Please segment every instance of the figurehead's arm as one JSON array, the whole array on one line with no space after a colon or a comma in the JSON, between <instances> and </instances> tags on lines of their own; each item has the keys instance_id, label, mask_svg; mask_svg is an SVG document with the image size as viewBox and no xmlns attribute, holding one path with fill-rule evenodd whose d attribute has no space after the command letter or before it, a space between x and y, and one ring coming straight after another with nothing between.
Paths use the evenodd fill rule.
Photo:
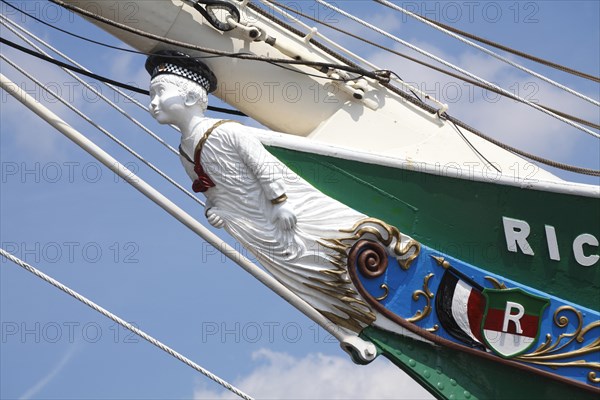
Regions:
<instances>
[{"instance_id":1,"label":"figurehead's arm","mask_svg":"<svg viewBox=\"0 0 600 400\"><path fill-rule=\"evenodd\" d=\"M223 129L231 129L236 131L230 131L235 142L235 147L244 165L242 169L247 169L247 173L252 173L258 181L266 197L270 202L273 207L273 222L280 226L284 230L290 230L295 227L297 220L294 209L288 200L285 183L281 171L282 164L265 149L260 141L250 132L243 132L244 129L251 129L244 126L233 124L230 126L224 126Z\"/></svg>"},{"instance_id":2,"label":"figurehead's arm","mask_svg":"<svg viewBox=\"0 0 600 400\"><path fill-rule=\"evenodd\" d=\"M241 173L250 173L257 179L267 199L275 206L287 202L286 187L280 169L281 163L275 158L265 149L260 141L250 132L246 132L242 131L252 129L238 124L224 125L222 128L230 130L236 151L240 157L243 164Z\"/></svg>"}]
</instances>

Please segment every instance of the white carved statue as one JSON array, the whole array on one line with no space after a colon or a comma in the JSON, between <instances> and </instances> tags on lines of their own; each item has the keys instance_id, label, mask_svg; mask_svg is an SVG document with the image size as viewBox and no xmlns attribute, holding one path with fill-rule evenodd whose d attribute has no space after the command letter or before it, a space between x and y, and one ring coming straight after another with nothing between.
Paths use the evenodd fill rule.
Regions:
<instances>
[{"instance_id":1,"label":"white carved statue","mask_svg":"<svg viewBox=\"0 0 600 400\"><path fill-rule=\"evenodd\" d=\"M204 64L180 53L162 52L149 58L146 66L152 77L150 88L150 112L159 123L175 125L181 132L181 162L194 183L193 190L203 192L207 199L205 212L208 220L214 227L223 228L251 252L272 275L345 331L354 335L375 320L375 314L354 288L344 265L339 262L339 254L319 243L340 237L340 229L349 229L366 216L321 193L269 153L255 136L257 130L235 122L208 118L204 115L207 108L207 93L215 89L216 79Z\"/></svg>"}]
</instances>

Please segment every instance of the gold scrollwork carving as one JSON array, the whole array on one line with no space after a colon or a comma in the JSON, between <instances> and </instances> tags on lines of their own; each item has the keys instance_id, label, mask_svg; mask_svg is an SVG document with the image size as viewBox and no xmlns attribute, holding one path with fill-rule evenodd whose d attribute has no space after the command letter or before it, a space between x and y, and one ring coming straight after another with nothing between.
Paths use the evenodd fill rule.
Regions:
<instances>
[{"instance_id":1,"label":"gold scrollwork carving","mask_svg":"<svg viewBox=\"0 0 600 400\"><path fill-rule=\"evenodd\" d=\"M487 281L491 282L494 287L494 289L499 289L504 290L502 289L507 289L507 288L503 281L502 283L493 277L489 276L485 276L484 279L489 280Z\"/></svg>"},{"instance_id":2,"label":"gold scrollwork carving","mask_svg":"<svg viewBox=\"0 0 600 400\"><path fill-rule=\"evenodd\" d=\"M421 248L420 243L411 239L402 247L402 235L398 229L378 219L372 218L366 218L357 222L351 229L341 230L341 232L353 234L351 236L338 241L340 242L348 240L353 241L363 238L366 236L371 235L384 245L389 247L395 241L393 248L395 255L399 257L408 256L405 258L398 258L398 262L401 268L405 270L409 269L412 262L418 257Z\"/></svg>"},{"instance_id":3,"label":"gold scrollwork carving","mask_svg":"<svg viewBox=\"0 0 600 400\"><path fill-rule=\"evenodd\" d=\"M439 326L438 324L434 324L431 328L427 328L426 330L433 333L434 332L438 331L439 330Z\"/></svg>"},{"instance_id":4,"label":"gold scrollwork carving","mask_svg":"<svg viewBox=\"0 0 600 400\"><path fill-rule=\"evenodd\" d=\"M375 298L376 300L381 302L382 301L386 299L389 294L389 288L387 284L385 283L384 283L380 285L380 287L383 291L384 289L384 294L380 296Z\"/></svg>"},{"instance_id":5,"label":"gold scrollwork carving","mask_svg":"<svg viewBox=\"0 0 600 400\"><path fill-rule=\"evenodd\" d=\"M418 309L414 316L406 319L409 322L416 322L422 320L430 314L432 310L431 301L434 297L434 295L429 288L429 280L434 276L433 272L424 277L423 289L414 291L412 295L413 301L418 301L421 296L425 297L426 304L422 311Z\"/></svg>"},{"instance_id":6,"label":"gold scrollwork carving","mask_svg":"<svg viewBox=\"0 0 600 400\"><path fill-rule=\"evenodd\" d=\"M370 279L376 278L384 274L388 264L388 257L385 248L379 243L369 240L358 240L352 247L348 255L348 262L352 265L356 265L361 273L366 277Z\"/></svg>"},{"instance_id":7,"label":"gold scrollwork carving","mask_svg":"<svg viewBox=\"0 0 600 400\"><path fill-rule=\"evenodd\" d=\"M600 321L594 321L583 328L583 318L582 313L571 306L561 306L554 312L553 321L556 326L560 328L566 328L570 321L566 313L573 313L576 319L577 327L573 332L560 334L554 343L551 335L547 334L544 342L533 352L515 357L518 360L530 363L547 366L552 368L569 367L580 367L600 370L600 363L581 359L570 361L560 361L568 358L579 357L592 353L600 351L600 336L598 336L591 341L579 349L563 352L560 351L573 342L584 343L586 335L593 329L600 328ZM596 377L596 372L590 371L588 374L588 380L594 383L599 383L600 379Z\"/></svg>"},{"instance_id":8,"label":"gold scrollwork carving","mask_svg":"<svg viewBox=\"0 0 600 400\"><path fill-rule=\"evenodd\" d=\"M360 269L362 275L372 279L381 276L386 270L388 262L388 253L394 253L400 267L405 270L409 269L412 262L418 257L421 247L419 243L411 239L402 242L402 236L398 229L380 220L373 218L364 218L356 223L351 229L339 230L344 234L351 234L337 238L331 238L318 240L319 244L333 251L329 256L333 268L321 272L324 278L310 278L319 285L304 283L308 286L340 300L346 306L342 308L335 306L349 315L348 319L343 319L332 313L324 311L320 312L336 324L358 332L366 325L370 325L376 318L369 304L360 299L355 289L361 283L356 276L352 277L354 272ZM385 292L375 300L382 301L389 295L389 287L383 283L380 287ZM354 287L349 286L354 283Z\"/></svg>"}]
</instances>

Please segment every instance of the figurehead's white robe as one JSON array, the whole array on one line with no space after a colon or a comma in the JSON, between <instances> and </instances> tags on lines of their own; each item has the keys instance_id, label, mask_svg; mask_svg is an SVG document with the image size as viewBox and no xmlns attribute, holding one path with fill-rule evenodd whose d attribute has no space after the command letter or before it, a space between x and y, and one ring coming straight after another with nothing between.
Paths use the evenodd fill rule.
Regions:
<instances>
[{"instance_id":1,"label":"figurehead's white robe","mask_svg":"<svg viewBox=\"0 0 600 400\"><path fill-rule=\"evenodd\" d=\"M366 216L323 194L279 161L265 149L255 135L257 129L230 122L221 125L212 132L202 149L201 162L204 169L216 186L206 190L207 206L225 221L224 228L248 250L254 254L261 263L273 276L338 325L357 332L375 318L370 309L353 287L347 273L332 264L333 251L319 244L325 239L340 238L340 229L349 229ZM297 224L293 232L284 232L274 222L272 199L276 199L285 193L297 216ZM219 120L206 118L197 125L190 137L182 138L181 145L183 151L193 159L194 149L206 131ZM193 164L181 155L182 163L191 179L197 179Z\"/></svg>"}]
</instances>

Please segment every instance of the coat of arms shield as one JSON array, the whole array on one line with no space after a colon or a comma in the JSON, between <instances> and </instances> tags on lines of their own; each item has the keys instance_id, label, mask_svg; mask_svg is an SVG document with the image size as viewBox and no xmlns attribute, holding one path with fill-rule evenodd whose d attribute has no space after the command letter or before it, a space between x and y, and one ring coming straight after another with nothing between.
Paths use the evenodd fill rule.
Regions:
<instances>
[{"instance_id":1,"label":"coat of arms shield","mask_svg":"<svg viewBox=\"0 0 600 400\"><path fill-rule=\"evenodd\" d=\"M550 300L526 292L520 288L504 289L486 289L482 292L486 300L486 305L481 327L482 336L487 346L500 356L504 358L512 358L525 352L536 342L539 335L543 312L549 304Z\"/></svg>"}]
</instances>

